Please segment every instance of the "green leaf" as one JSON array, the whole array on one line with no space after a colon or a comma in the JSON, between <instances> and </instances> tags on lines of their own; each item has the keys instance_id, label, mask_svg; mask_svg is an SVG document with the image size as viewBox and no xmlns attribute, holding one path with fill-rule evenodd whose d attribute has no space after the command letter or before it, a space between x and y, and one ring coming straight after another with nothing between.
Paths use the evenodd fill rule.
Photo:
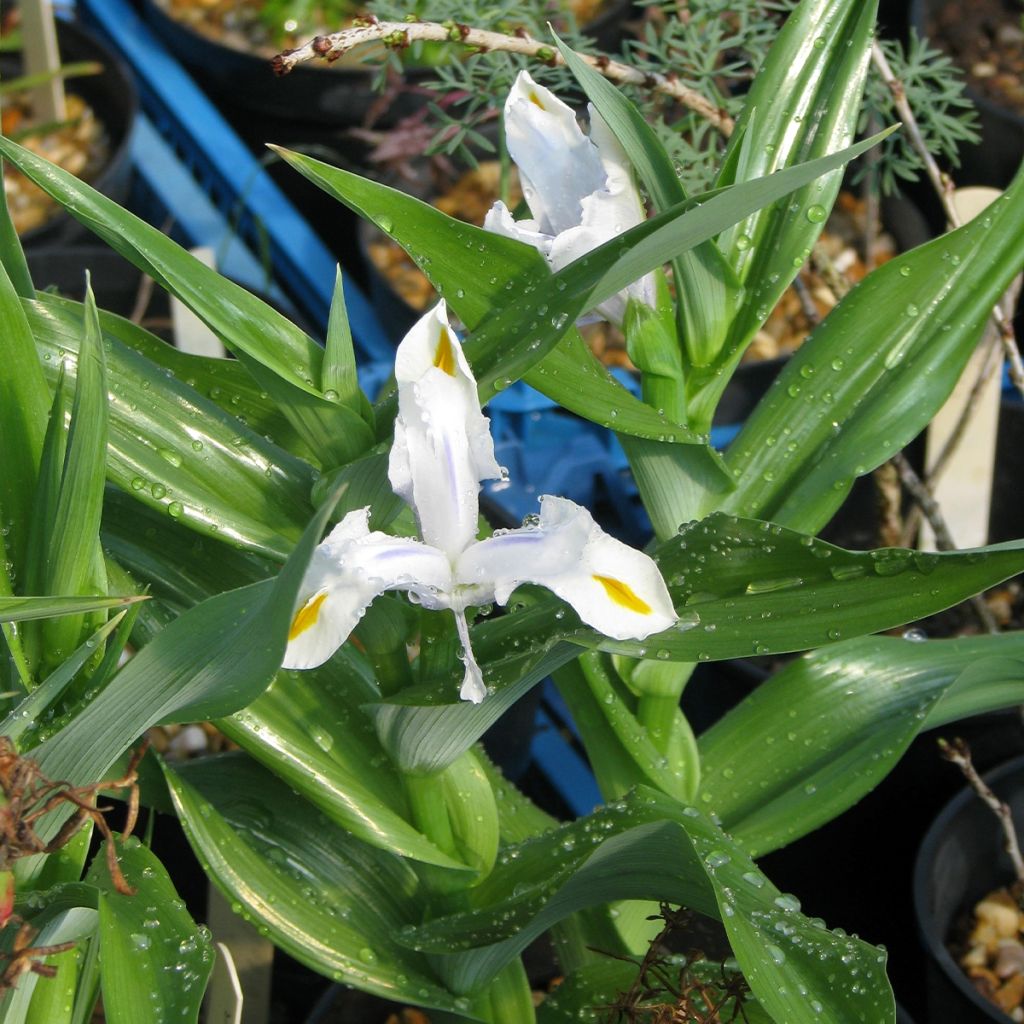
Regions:
<instances>
[{"instance_id":1,"label":"green leaf","mask_svg":"<svg viewBox=\"0 0 1024 1024\"><path fill-rule=\"evenodd\" d=\"M1024 570L1024 541L940 554L893 548L853 553L773 524L716 514L687 527L655 552L685 630L671 629L641 641L601 640L602 650L639 656L656 653L659 657L687 661L710 660L803 650L895 627L946 608Z\"/></svg>"},{"instance_id":2,"label":"green leaf","mask_svg":"<svg viewBox=\"0 0 1024 1024\"><path fill-rule=\"evenodd\" d=\"M56 945L66 942L82 943L91 939L97 930L97 912L95 908L95 890L88 886L76 885L60 887L68 893L67 898L54 900L40 913L31 915L32 924L39 929L33 941L37 945ZM7 990L0 998L0 1018L7 1024L29 1024L30 1005L39 986L47 984L47 980L29 971L15 988ZM17 929L8 929L8 942Z\"/></svg>"},{"instance_id":3,"label":"green leaf","mask_svg":"<svg viewBox=\"0 0 1024 1024\"><path fill-rule=\"evenodd\" d=\"M287 318L238 285L220 276L171 240L159 228L153 228L77 178L9 140L0 138L0 152L20 171L105 242L175 296L205 322L233 353L245 352L284 379L312 394L318 393L312 383L319 378L323 350Z\"/></svg>"},{"instance_id":4,"label":"green leaf","mask_svg":"<svg viewBox=\"0 0 1024 1024\"><path fill-rule=\"evenodd\" d=\"M244 352L239 354L237 358L281 410L322 467L329 469L346 463L364 454L375 443L374 433L360 414L346 406L299 388L289 381L283 379Z\"/></svg>"},{"instance_id":5,"label":"green leaf","mask_svg":"<svg viewBox=\"0 0 1024 1024\"><path fill-rule=\"evenodd\" d=\"M83 594L96 585L95 567L99 553L99 532L103 499L107 437L107 384L104 354L93 294L87 278L84 325L76 369L75 391L52 523L45 539L43 589L50 594ZM53 667L77 646L83 626L82 618L68 616L42 626L43 657Z\"/></svg>"},{"instance_id":6,"label":"green leaf","mask_svg":"<svg viewBox=\"0 0 1024 1024\"><path fill-rule=\"evenodd\" d=\"M210 399L108 336L104 339L110 395L107 477L134 497L194 530L280 560L287 556L310 514L309 494L314 478L313 469L223 410ZM72 307L48 301L24 304L47 372L55 380L62 363L70 374L75 368L80 332Z\"/></svg>"},{"instance_id":7,"label":"green leaf","mask_svg":"<svg viewBox=\"0 0 1024 1024\"><path fill-rule=\"evenodd\" d=\"M365 844L322 817L308 802L296 799L288 787L246 757L234 753L165 769L176 807L191 842L217 886L249 918L265 928L277 946L306 965L334 979L387 998L453 1012L475 1020L469 1001L457 998L437 983L425 957L400 946L395 937L400 926L420 919L425 909L416 873L403 860Z\"/></svg>"},{"instance_id":8,"label":"green leaf","mask_svg":"<svg viewBox=\"0 0 1024 1024\"><path fill-rule=\"evenodd\" d=\"M99 595L86 596L0 597L0 622L14 622L68 615L81 615L88 612L119 608L146 599L142 596L115 596Z\"/></svg>"},{"instance_id":9,"label":"green leaf","mask_svg":"<svg viewBox=\"0 0 1024 1024\"><path fill-rule=\"evenodd\" d=\"M298 153L271 147L305 177L380 227L420 262L421 268L466 326L472 331L493 308L527 292L550 275L545 262L535 250L509 239L458 221L404 193ZM646 406L615 381L578 335L567 316L560 330L564 336L561 346L547 353L541 365L525 376L526 381L574 413L599 422L615 422L622 431L686 442L693 440L690 434ZM484 401L496 392L491 383L480 390ZM545 321L545 329L559 318L553 311ZM510 373L499 378L504 386L513 381ZM390 421L388 415L377 415L382 427ZM432 248L443 238L444 252ZM386 404L383 409L393 417L394 408ZM534 339L523 337L522 348ZM539 349L531 349L532 358L540 354ZM479 362L470 350L475 368ZM509 335L503 345L509 349Z\"/></svg>"},{"instance_id":10,"label":"green leaf","mask_svg":"<svg viewBox=\"0 0 1024 1024\"><path fill-rule=\"evenodd\" d=\"M80 785L100 781L109 767L148 727L159 722L184 721L226 716L251 702L267 687L281 664L287 644L287 634L300 585L313 550L319 540L332 506L328 501L313 519L277 578L220 594L190 609L161 630L62 730L38 748L35 756L44 774Z\"/></svg>"},{"instance_id":11,"label":"green leaf","mask_svg":"<svg viewBox=\"0 0 1024 1024\"><path fill-rule=\"evenodd\" d=\"M168 873L154 854L134 838L118 843L118 860L126 880L137 891L135 895L124 895L116 890L107 869L104 844L93 863L87 879L101 889L98 902L101 979L105 1017L109 1024L142 1024L172 1019L195 1024L215 957L209 931L196 925L180 900Z\"/></svg>"},{"instance_id":12,"label":"green leaf","mask_svg":"<svg viewBox=\"0 0 1024 1024\"><path fill-rule=\"evenodd\" d=\"M445 854L408 822L408 810L401 781L384 754L371 724L360 711L359 703L377 698L372 682L361 677L346 647L329 664L308 673L279 672L271 686L244 709L218 723L222 731L336 824L365 842L398 855L448 868L464 869L464 865Z\"/></svg>"},{"instance_id":13,"label":"green leaf","mask_svg":"<svg viewBox=\"0 0 1024 1024\"><path fill-rule=\"evenodd\" d=\"M886 776L920 730L959 717L1019 703L1024 699L1024 634L1008 634L922 642L891 638L864 638L817 651L791 663L762 685L699 739L703 769L702 802L722 818L723 826L755 857L793 841L835 817L862 798ZM795 719L790 712L796 706L801 712Z\"/></svg>"},{"instance_id":14,"label":"green leaf","mask_svg":"<svg viewBox=\"0 0 1024 1024\"><path fill-rule=\"evenodd\" d=\"M595 361L568 362L573 367L570 379L555 362L538 365L566 335L566 326L646 273L715 235L737 220L854 158L888 134L884 133L846 150L718 193L692 209L684 202L602 245L553 276L532 248L456 221L407 196L301 155L277 150L292 166L392 235L419 263L472 333L467 345L483 401L520 376L571 410L629 433L640 433L656 439L698 443L704 441L687 430L661 421L658 431L651 430L651 420L665 421L651 409L635 410L620 387L611 403L595 404L602 380L610 379ZM486 302L490 290L479 286L466 290L467 282L479 282L482 275L503 283L492 310L463 309L465 294L473 292L472 303ZM434 253L431 247L444 239L445 250ZM642 430L635 429L640 419L646 420ZM576 334L569 333L570 344L576 344ZM547 378L561 376L557 384Z\"/></svg>"},{"instance_id":15,"label":"green leaf","mask_svg":"<svg viewBox=\"0 0 1024 1024\"><path fill-rule=\"evenodd\" d=\"M787 18L751 88L725 158L719 186L758 179L847 146L856 131L878 4L876 0L805 0ZM719 246L741 282L752 282L757 288L756 296L739 306L721 353L713 368L721 373L694 382L695 387L708 391L701 400L708 417L747 345L798 272L819 235L839 189L843 172L837 169L794 192L787 201L765 207L728 229L719 239Z\"/></svg>"},{"instance_id":16,"label":"green leaf","mask_svg":"<svg viewBox=\"0 0 1024 1024\"><path fill-rule=\"evenodd\" d=\"M0 264L0 318L5 326L0 338L0 448L4 453L4 469L0 476L0 514L10 530L3 539L7 558L11 561L16 576L24 573L28 531L32 518L38 468L51 400L50 392L45 381L30 326L21 308L21 301L4 267Z\"/></svg>"},{"instance_id":17,"label":"green leaf","mask_svg":"<svg viewBox=\"0 0 1024 1024\"><path fill-rule=\"evenodd\" d=\"M359 386L356 371L356 361L346 307L340 265L337 270L328 324L321 380L321 389L327 399L339 403L362 415L372 416L372 410ZM368 421L372 427L372 419Z\"/></svg>"},{"instance_id":18,"label":"green leaf","mask_svg":"<svg viewBox=\"0 0 1024 1024\"><path fill-rule=\"evenodd\" d=\"M0 207L0 262L16 293L23 298L31 298L36 294L20 239L15 228L5 196L4 201ZM0 160L0 179L3 175L3 164Z\"/></svg>"},{"instance_id":19,"label":"green leaf","mask_svg":"<svg viewBox=\"0 0 1024 1024\"><path fill-rule=\"evenodd\" d=\"M116 630L127 613L121 612L104 624L10 712L0 723L0 734L9 738L17 745L26 732L36 727L50 708L54 707L72 680L110 634Z\"/></svg>"},{"instance_id":20,"label":"green leaf","mask_svg":"<svg viewBox=\"0 0 1024 1024\"><path fill-rule=\"evenodd\" d=\"M991 309L1024 264L1024 174L1020 172L1006 193L978 219L878 268L849 293L792 357L728 451L726 458L738 488L724 499L723 509L768 519L816 533L841 504L856 477L872 470L916 437L947 398L974 349Z\"/></svg>"},{"instance_id":21,"label":"green leaf","mask_svg":"<svg viewBox=\"0 0 1024 1024\"><path fill-rule=\"evenodd\" d=\"M862 941L833 933L799 913L797 901L780 893L733 840L699 812L663 795L641 788L624 800L510 849L488 879L469 893L470 909L403 929L398 937L412 948L430 952L455 991L470 991L482 985L547 927L574 910L619 899L649 899L681 904L722 920L739 965L754 994L775 1020L798 1024L827 1020L893 1021L894 1003L884 972L885 954Z\"/></svg>"}]
</instances>

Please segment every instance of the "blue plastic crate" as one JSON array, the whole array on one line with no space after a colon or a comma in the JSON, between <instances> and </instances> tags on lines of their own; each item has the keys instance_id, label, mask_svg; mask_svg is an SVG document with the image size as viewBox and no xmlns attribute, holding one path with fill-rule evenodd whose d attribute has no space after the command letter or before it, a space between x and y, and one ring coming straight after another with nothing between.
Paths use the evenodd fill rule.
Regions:
<instances>
[{"instance_id":1,"label":"blue plastic crate","mask_svg":"<svg viewBox=\"0 0 1024 1024\"><path fill-rule=\"evenodd\" d=\"M170 214L200 234L191 238L194 244L217 244L223 236L222 223L229 224L252 255L267 250L274 280L304 314L320 327L326 326L335 280L335 262L330 252L233 131L228 123L141 19L128 0L77 0L76 9L84 21L96 28L120 54L136 76L144 113L152 130L144 129L136 151L137 165L153 194L160 194ZM390 360L393 351L365 295L351 280L345 279L345 295L354 341L362 359ZM197 191L205 198L200 216L193 205ZM212 210L219 213L220 223L213 226ZM192 180L187 186L182 168Z\"/></svg>"}]
</instances>

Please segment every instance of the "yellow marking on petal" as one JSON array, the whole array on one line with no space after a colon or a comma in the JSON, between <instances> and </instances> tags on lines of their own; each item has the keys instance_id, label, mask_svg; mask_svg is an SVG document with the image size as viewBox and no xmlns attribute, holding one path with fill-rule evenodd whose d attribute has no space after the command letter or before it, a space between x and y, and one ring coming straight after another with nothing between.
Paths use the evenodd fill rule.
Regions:
<instances>
[{"instance_id":1,"label":"yellow marking on petal","mask_svg":"<svg viewBox=\"0 0 1024 1024\"><path fill-rule=\"evenodd\" d=\"M528 100L542 110L546 109L535 91L531 90L528 95Z\"/></svg>"},{"instance_id":2,"label":"yellow marking on petal","mask_svg":"<svg viewBox=\"0 0 1024 1024\"><path fill-rule=\"evenodd\" d=\"M440 335L434 361L434 366L451 376L456 377L456 361L450 337L446 328L442 327L440 331Z\"/></svg>"},{"instance_id":3,"label":"yellow marking on petal","mask_svg":"<svg viewBox=\"0 0 1024 1024\"><path fill-rule=\"evenodd\" d=\"M315 595L304 604L295 615L288 633L288 640L292 641L317 623L321 607L327 598L327 591Z\"/></svg>"},{"instance_id":4,"label":"yellow marking on petal","mask_svg":"<svg viewBox=\"0 0 1024 1024\"><path fill-rule=\"evenodd\" d=\"M652 612L651 606L644 601L623 581L610 577L594 574L592 578L601 584L612 601L632 611L646 615Z\"/></svg>"}]
</instances>

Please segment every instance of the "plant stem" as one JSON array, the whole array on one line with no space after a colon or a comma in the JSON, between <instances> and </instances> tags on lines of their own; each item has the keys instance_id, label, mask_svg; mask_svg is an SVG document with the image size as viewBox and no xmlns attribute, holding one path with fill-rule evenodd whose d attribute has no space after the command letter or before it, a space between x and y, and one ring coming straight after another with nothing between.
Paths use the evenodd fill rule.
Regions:
<instances>
[{"instance_id":1,"label":"plant stem","mask_svg":"<svg viewBox=\"0 0 1024 1024\"><path fill-rule=\"evenodd\" d=\"M675 716L679 706L679 695L670 696L654 694L644 694L638 698L637 713L638 721L644 726L652 743L661 754L666 754L669 748Z\"/></svg>"},{"instance_id":2,"label":"plant stem","mask_svg":"<svg viewBox=\"0 0 1024 1024\"><path fill-rule=\"evenodd\" d=\"M517 956L501 971L491 983L488 989L491 1013L489 1020L490 1024L532 1024L537 1020L533 1004L530 985L521 959Z\"/></svg>"},{"instance_id":3,"label":"plant stem","mask_svg":"<svg viewBox=\"0 0 1024 1024\"><path fill-rule=\"evenodd\" d=\"M414 822L418 829L443 852L455 858L458 857L454 836L444 798L441 774L425 775L404 774L403 779Z\"/></svg>"},{"instance_id":4,"label":"plant stem","mask_svg":"<svg viewBox=\"0 0 1024 1024\"><path fill-rule=\"evenodd\" d=\"M417 41L458 43L483 51L501 51L521 54L552 66L565 63L557 50L526 35L514 36L473 28L464 24L425 22L388 22L374 21L315 38L302 46L276 55L270 63L276 75L288 74L299 63L319 58L331 62L357 46L380 41L392 49L402 49ZM621 84L628 84L666 95L702 116L725 137L731 136L734 126L732 119L709 99L670 76L652 72L643 72L631 66L605 57L579 54L580 58L607 78Z\"/></svg>"},{"instance_id":5,"label":"plant stem","mask_svg":"<svg viewBox=\"0 0 1024 1024\"><path fill-rule=\"evenodd\" d=\"M511 160L506 137L504 111L499 114L498 123L499 182L499 198L508 208L510 201Z\"/></svg>"}]
</instances>

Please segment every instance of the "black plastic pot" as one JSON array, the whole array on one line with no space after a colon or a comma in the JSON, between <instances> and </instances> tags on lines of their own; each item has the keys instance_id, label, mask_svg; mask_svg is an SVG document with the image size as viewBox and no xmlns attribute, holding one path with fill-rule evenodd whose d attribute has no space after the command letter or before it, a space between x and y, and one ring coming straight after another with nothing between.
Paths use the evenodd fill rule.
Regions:
<instances>
[{"instance_id":1,"label":"black plastic pot","mask_svg":"<svg viewBox=\"0 0 1024 1024\"><path fill-rule=\"evenodd\" d=\"M132 174L130 146L139 104L137 91L130 73L121 59L96 36L76 23L57 19L57 38L62 63L93 61L102 65L103 71L98 75L76 78L68 83L67 90L78 95L93 109L96 117L104 126L109 142L108 159L103 168L89 179L89 184L122 206L128 199ZM21 242L25 249L70 242L88 236L89 231L63 210L58 210L47 222L21 235ZM21 72L20 54L0 56L0 78L9 78Z\"/></svg>"},{"instance_id":2,"label":"black plastic pot","mask_svg":"<svg viewBox=\"0 0 1024 1024\"><path fill-rule=\"evenodd\" d=\"M143 275L141 271L114 251L101 245L50 246L29 250L26 255L34 285L39 290L52 290L63 296L80 301L84 298L86 274L88 269L97 308L128 318L135 308ZM170 298L161 287L154 287L146 308L142 325L164 340L171 341ZM287 316L309 335L316 337L317 331L311 324L290 310L280 309L269 296L254 292L260 298Z\"/></svg>"},{"instance_id":3,"label":"black plastic pot","mask_svg":"<svg viewBox=\"0 0 1024 1024\"><path fill-rule=\"evenodd\" d=\"M267 116L339 128L360 125L378 96L371 87L375 72L372 67L340 62L327 66L321 62L302 64L280 79L273 74L268 58L223 45L171 17L159 0L141 0L143 16L169 50L189 71L211 99ZM631 0L616 0L583 30L605 48L615 47L621 37L620 26ZM377 123L389 125L424 105L425 99L421 95L403 94ZM413 85L433 77L432 68L408 68L405 78Z\"/></svg>"},{"instance_id":4,"label":"black plastic pot","mask_svg":"<svg viewBox=\"0 0 1024 1024\"><path fill-rule=\"evenodd\" d=\"M969 86L965 91L977 108L979 116L981 140L979 144L961 143L959 151L961 165L956 175L957 185L986 185L1001 189L1007 187L1019 168L1024 155L1024 116L1010 108L999 104ZM911 25L920 36L929 39L929 29L935 12L949 4L958 6L963 0L911 0L909 16Z\"/></svg>"},{"instance_id":5,"label":"black plastic pot","mask_svg":"<svg viewBox=\"0 0 1024 1024\"><path fill-rule=\"evenodd\" d=\"M914 874L914 902L920 933L928 955L927 999L930 1024L985 1024L1009 1022L1010 1018L981 996L975 989L945 946L958 922L987 893L1014 880L1012 866L1003 846L1002 832L991 811L971 789L964 789L946 806L927 833L916 862ZM1009 762L989 774L985 779L1001 799L1008 803L1017 823L1024 821L1024 755Z\"/></svg>"}]
</instances>

